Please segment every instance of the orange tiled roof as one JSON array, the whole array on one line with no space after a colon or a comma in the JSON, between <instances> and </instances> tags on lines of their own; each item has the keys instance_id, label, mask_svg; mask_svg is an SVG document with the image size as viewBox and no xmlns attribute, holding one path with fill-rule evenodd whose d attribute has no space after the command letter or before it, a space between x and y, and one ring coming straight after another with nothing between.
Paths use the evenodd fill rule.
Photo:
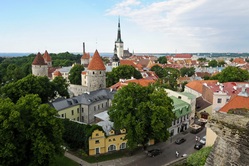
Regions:
<instances>
[{"instance_id":1,"label":"orange tiled roof","mask_svg":"<svg viewBox=\"0 0 249 166\"><path fill-rule=\"evenodd\" d=\"M137 69L140 70L142 69L142 66L140 64L136 64L134 60L120 60L120 65L127 65L132 66Z\"/></svg>"},{"instance_id":2,"label":"orange tiled roof","mask_svg":"<svg viewBox=\"0 0 249 166\"><path fill-rule=\"evenodd\" d=\"M82 71L81 75L82 73L82 75L86 75L86 71Z\"/></svg>"},{"instance_id":3,"label":"orange tiled roof","mask_svg":"<svg viewBox=\"0 0 249 166\"><path fill-rule=\"evenodd\" d=\"M245 64L246 63L243 58L235 58L233 61L234 63L239 64Z\"/></svg>"},{"instance_id":4,"label":"orange tiled roof","mask_svg":"<svg viewBox=\"0 0 249 166\"><path fill-rule=\"evenodd\" d=\"M138 79L124 80L123 82L119 82L111 86L110 88L118 90L119 89L123 87L129 85L127 84L133 82L142 86L150 86L148 85L155 82L155 80L151 79L147 79L141 78L143 79Z\"/></svg>"},{"instance_id":5,"label":"orange tiled roof","mask_svg":"<svg viewBox=\"0 0 249 166\"><path fill-rule=\"evenodd\" d=\"M249 97L239 96L238 95L233 98L218 111L223 112L227 112L231 109L241 108L245 108L249 109Z\"/></svg>"},{"instance_id":6,"label":"orange tiled roof","mask_svg":"<svg viewBox=\"0 0 249 166\"><path fill-rule=\"evenodd\" d=\"M47 65L44 60L41 54L40 53L39 51L32 63L32 65Z\"/></svg>"},{"instance_id":7,"label":"orange tiled roof","mask_svg":"<svg viewBox=\"0 0 249 166\"><path fill-rule=\"evenodd\" d=\"M215 80L194 80L196 81L192 81L185 85L188 87L200 93L202 93L203 85L203 83L211 83L212 82L216 83L219 81Z\"/></svg>"},{"instance_id":8,"label":"orange tiled roof","mask_svg":"<svg viewBox=\"0 0 249 166\"><path fill-rule=\"evenodd\" d=\"M51 62L51 57L48 53L46 49L45 52L43 56L44 60L47 62Z\"/></svg>"},{"instance_id":9,"label":"orange tiled roof","mask_svg":"<svg viewBox=\"0 0 249 166\"><path fill-rule=\"evenodd\" d=\"M61 72L57 70L54 72L54 76L62 76Z\"/></svg>"},{"instance_id":10,"label":"orange tiled roof","mask_svg":"<svg viewBox=\"0 0 249 166\"><path fill-rule=\"evenodd\" d=\"M192 58L192 55L190 54L177 54L173 57L176 58Z\"/></svg>"},{"instance_id":11,"label":"orange tiled roof","mask_svg":"<svg viewBox=\"0 0 249 166\"><path fill-rule=\"evenodd\" d=\"M97 50L96 50L93 56L91 61L90 62L88 66L88 70L106 70L106 68L102 60L102 59L99 54Z\"/></svg>"},{"instance_id":12,"label":"orange tiled roof","mask_svg":"<svg viewBox=\"0 0 249 166\"><path fill-rule=\"evenodd\" d=\"M82 59L90 59L90 54L88 53L84 53L81 58Z\"/></svg>"}]
</instances>

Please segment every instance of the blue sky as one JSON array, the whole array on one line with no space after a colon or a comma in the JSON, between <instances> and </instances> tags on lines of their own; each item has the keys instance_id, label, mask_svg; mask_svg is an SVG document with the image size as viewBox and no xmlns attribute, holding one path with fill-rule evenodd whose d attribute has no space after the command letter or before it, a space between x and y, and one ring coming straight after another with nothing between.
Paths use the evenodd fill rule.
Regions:
<instances>
[{"instance_id":1,"label":"blue sky","mask_svg":"<svg viewBox=\"0 0 249 166\"><path fill-rule=\"evenodd\" d=\"M121 20L121 31L125 49L129 48L130 52L141 53L172 53L195 52L249 52L249 0L146 0L43 0L0 0L0 52L25 52L42 53L47 49L49 53L70 52L82 52L82 42L85 42L87 52L94 52L96 48L100 52L113 52L114 44L117 34L117 25L119 15Z\"/></svg>"}]
</instances>

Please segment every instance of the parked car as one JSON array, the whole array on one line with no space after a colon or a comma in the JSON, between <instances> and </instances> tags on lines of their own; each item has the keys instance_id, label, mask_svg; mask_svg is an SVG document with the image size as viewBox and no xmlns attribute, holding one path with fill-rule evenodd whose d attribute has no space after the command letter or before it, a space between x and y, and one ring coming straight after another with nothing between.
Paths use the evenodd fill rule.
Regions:
<instances>
[{"instance_id":1,"label":"parked car","mask_svg":"<svg viewBox=\"0 0 249 166\"><path fill-rule=\"evenodd\" d=\"M200 150L203 146L204 145L199 142L197 142L194 147L195 149Z\"/></svg>"},{"instance_id":2,"label":"parked car","mask_svg":"<svg viewBox=\"0 0 249 166\"><path fill-rule=\"evenodd\" d=\"M186 139L184 138L178 138L175 142L176 144L180 144L186 141Z\"/></svg>"},{"instance_id":3,"label":"parked car","mask_svg":"<svg viewBox=\"0 0 249 166\"><path fill-rule=\"evenodd\" d=\"M200 141L201 144L205 145L206 143L206 136L202 137L202 139Z\"/></svg>"},{"instance_id":4,"label":"parked car","mask_svg":"<svg viewBox=\"0 0 249 166\"><path fill-rule=\"evenodd\" d=\"M153 157L158 155L162 153L160 149L151 149L153 150L149 150L147 154L148 156Z\"/></svg>"}]
</instances>

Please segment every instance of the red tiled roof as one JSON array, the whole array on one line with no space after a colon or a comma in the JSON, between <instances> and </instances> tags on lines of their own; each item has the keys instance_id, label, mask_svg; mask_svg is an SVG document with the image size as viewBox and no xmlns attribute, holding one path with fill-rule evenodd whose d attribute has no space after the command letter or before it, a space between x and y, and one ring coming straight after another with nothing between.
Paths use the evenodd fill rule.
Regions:
<instances>
[{"instance_id":1,"label":"red tiled roof","mask_svg":"<svg viewBox=\"0 0 249 166\"><path fill-rule=\"evenodd\" d=\"M235 58L233 61L234 63L239 64L245 64L246 63L243 58Z\"/></svg>"},{"instance_id":2,"label":"red tiled roof","mask_svg":"<svg viewBox=\"0 0 249 166\"><path fill-rule=\"evenodd\" d=\"M43 56L44 60L47 62L51 62L51 58L46 49L45 52Z\"/></svg>"},{"instance_id":3,"label":"red tiled roof","mask_svg":"<svg viewBox=\"0 0 249 166\"><path fill-rule=\"evenodd\" d=\"M88 66L88 70L106 70L106 68L97 50L96 50L93 56L91 61L90 62Z\"/></svg>"},{"instance_id":4,"label":"red tiled roof","mask_svg":"<svg viewBox=\"0 0 249 166\"><path fill-rule=\"evenodd\" d=\"M39 51L32 63L32 65L47 65L44 60L41 54L40 53Z\"/></svg>"},{"instance_id":5,"label":"red tiled roof","mask_svg":"<svg viewBox=\"0 0 249 166\"><path fill-rule=\"evenodd\" d=\"M192 55L190 54L177 54L173 57L176 58L192 58Z\"/></svg>"},{"instance_id":6,"label":"red tiled roof","mask_svg":"<svg viewBox=\"0 0 249 166\"><path fill-rule=\"evenodd\" d=\"M54 72L54 76L62 76L61 72L57 70Z\"/></svg>"},{"instance_id":7,"label":"red tiled roof","mask_svg":"<svg viewBox=\"0 0 249 166\"><path fill-rule=\"evenodd\" d=\"M216 83L219 81L215 80L194 80L196 81L192 81L185 85L188 87L202 94L203 84L204 83L211 83L212 82Z\"/></svg>"},{"instance_id":8,"label":"red tiled roof","mask_svg":"<svg viewBox=\"0 0 249 166\"><path fill-rule=\"evenodd\" d=\"M90 59L90 54L88 53L84 53L81 58L82 59Z\"/></svg>"},{"instance_id":9,"label":"red tiled roof","mask_svg":"<svg viewBox=\"0 0 249 166\"><path fill-rule=\"evenodd\" d=\"M135 60L120 60L120 65L127 65L132 66L137 69L140 70L142 69L142 66L139 64L137 64L133 61Z\"/></svg>"},{"instance_id":10,"label":"red tiled roof","mask_svg":"<svg viewBox=\"0 0 249 166\"><path fill-rule=\"evenodd\" d=\"M219 110L221 112L228 112L230 109L243 108L249 109L249 97L239 96L238 95L236 96L232 99Z\"/></svg>"},{"instance_id":11,"label":"red tiled roof","mask_svg":"<svg viewBox=\"0 0 249 166\"><path fill-rule=\"evenodd\" d=\"M155 82L155 80L151 79L147 79L141 78L143 79L138 79L124 80L123 82L119 82L111 86L110 88L118 90L119 89L123 87L129 85L127 84L133 82L142 86L150 86L148 85Z\"/></svg>"},{"instance_id":12,"label":"red tiled roof","mask_svg":"<svg viewBox=\"0 0 249 166\"><path fill-rule=\"evenodd\" d=\"M86 75L86 71L82 71L81 75L82 73L82 75Z\"/></svg>"}]
</instances>

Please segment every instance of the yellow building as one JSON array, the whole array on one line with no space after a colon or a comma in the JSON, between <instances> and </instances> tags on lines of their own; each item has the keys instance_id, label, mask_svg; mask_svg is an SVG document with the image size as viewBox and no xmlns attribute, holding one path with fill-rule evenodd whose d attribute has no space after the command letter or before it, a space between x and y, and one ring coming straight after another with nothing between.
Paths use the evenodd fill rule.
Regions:
<instances>
[{"instance_id":1,"label":"yellow building","mask_svg":"<svg viewBox=\"0 0 249 166\"><path fill-rule=\"evenodd\" d=\"M124 140L126 134L126 130L124 129L123 129L119 131L110 130L107 136L104 131L101 131L97 129L95 130L94 130L91 136L90 138L89 136L89 154L90 156L98 154L103 154L108 152L122 150L122 149L126 149L126 146L127 140Z\"/></svg>"}]
</instances>

